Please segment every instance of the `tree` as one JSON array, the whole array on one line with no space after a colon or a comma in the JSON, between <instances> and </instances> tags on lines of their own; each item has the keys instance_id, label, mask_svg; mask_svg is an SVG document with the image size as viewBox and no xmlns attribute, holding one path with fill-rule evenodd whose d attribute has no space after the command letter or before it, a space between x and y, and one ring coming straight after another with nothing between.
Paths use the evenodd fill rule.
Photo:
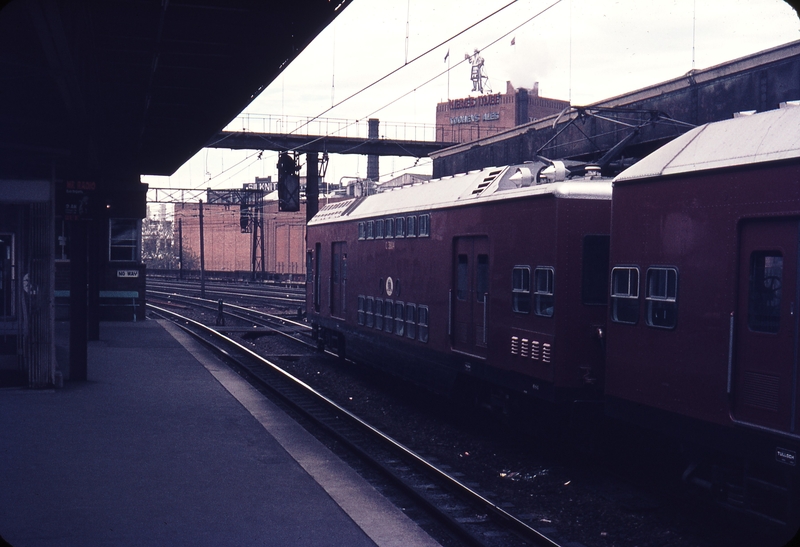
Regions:
<instances>
[{"instance_id":1,"label":"tree","mask_svg":"<svg viewBox=\"0 0 800 547\"><path fill-rule=\"evenodd\" d=\"M159 269L177 269L179 265L179 259L175 242L173 228L173 222L168 220L158 220L146 217L142 222L142 260L147 264L148 268Z\"/></svg>"}]
</instances>

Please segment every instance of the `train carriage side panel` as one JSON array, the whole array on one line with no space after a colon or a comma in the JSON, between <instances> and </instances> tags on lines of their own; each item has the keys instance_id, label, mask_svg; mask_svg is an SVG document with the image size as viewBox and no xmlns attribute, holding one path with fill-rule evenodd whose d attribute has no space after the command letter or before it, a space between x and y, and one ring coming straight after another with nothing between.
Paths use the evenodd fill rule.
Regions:
<instances>
[{"instance_id":1,"label":"train carriage side panel","mask_svg":"<svg viewBox=\"0 0 800 547\"><path fill-rule=\"evenodd\" d=\"M708 125L691 131L656 153L656 170L652 161L630 174L623 173L615 182L612 221L611 267L612 273L607 374L607 392L613 407L621 401L710 424L743 426L798 438L798 421L797 320L797 253L800 228L800 146L800 109L791 108Z\"/></svg>"},{"instance_id":2,"label":"train carriage side panel","mask_svg":"<svg viewBox=\"0 0 800 547\"><path fill-rule=\"evenodd\" d=\"M492 367L517 373L527 385L516 386L518 390L540 390L544 384L552 386L555 376L551 350L556 327L551 316L535 312L534 275L538 268L554 268L556 259L557 223L555 201L551 194L520 200L506 204L492 215L495 220L492 259L492 275L490 285L490 354Z\"/></svg>"},{"instance_id":3,"label":"train carriage side panel","mask_svg":"<svg viewBox=\"0 0 800 547\"><path fill-rule=\"evenodd\" d=\"M605 364L605 352L604 341L607 312L607 286L611 201L600 199L573 199L559 198L559 227L558 258L556 274L556 308L554 317L560 342L556 348L556 358L569 365L558 368L557 385L572 389L571 396L595 400L602 396Z\"/></svg>"},{"instance_id":4,"label":"train carriage side panel","mask_svg":"<svg viewBox=\"0 0 800 547\"><path fill-rule=\"evenodd\" d=\"M703 181L692 180L684 184L649 182L615 186L611 238L611 297L608 343L606 392L611 397L619 397L672 412L711 418L723 422L728 411L724 388L726 377L731 285L734 273L728 268L733 250L733 225L726 228L724 206L701 205L694 196L695 190ZM670 209L680 203L680 211ZM663 296L659 302L649 299Z\"/></svg>"},{"instance_id":5,"label":"train carriage side panel","mask_svg":"<svg viewBox=\"0 0 800 547\"><path fill-rule=\"evenodd\" d=\"M309 319L319 327L330 345L340 345L340 335L346 342L348 355L378 363L398 374L415 376L418 381L450 384L458 373L511 390L554 400L556 391L583 389L602 367L599 341L587 335L606 314L594 307L585 313L581 293L584 237L589 234L607 238L610 189L608 183L591 183L608 189L595 196L564 195L556 199L558 185L524 188L478 200L472 196L480 192L466 186L461 204L457 199L424 209L404 210L388 198L410 201L404 191L366 199L360 212L356 200L340 207L357 213L327 220L315 218L307 230L312 272L324 278L309 283ZM337 259L347 245L346 276L347 310L332 315L341 304L328 301L339 293ZM478 184L493 177L490 169L477 177ZM558 300L562 299L562 312L554 313ZM572 341L573 331L580 333L581 341ZM431 185L434 196L442 192ZM560 336L563 350L555 343Z\"/></svg>"}]
</instances>

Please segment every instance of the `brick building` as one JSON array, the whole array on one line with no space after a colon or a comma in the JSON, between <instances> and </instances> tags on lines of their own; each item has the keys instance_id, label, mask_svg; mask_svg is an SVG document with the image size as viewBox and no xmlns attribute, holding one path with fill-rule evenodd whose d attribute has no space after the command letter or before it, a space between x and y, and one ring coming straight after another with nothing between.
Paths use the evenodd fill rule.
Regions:
<instances>
[{"instance_id":1,"label":"brick building","mask_svg":"<svg viewBox=\"0 0 800 547\"><path fill-rule=\"evenodd\" d=\"M570 106L569 101L539 97L538 81L532 89L514 88L511 82L507 82L507 89L505 94L500 93L455 99L436 104L436 140L441 141L463 143L494 135L526 123L558 113Z\"/></svg>"},{"instance_id":2,"label":"brick building","mask_svg":"<svg viewBox=\"0 0 800 547\"><path fill-rule=\"evenodd\" d=\"M243 233L241 229L241 214L239 205L203 204L205 270L209 271L232 272L252 272L253 231ZM278 212L278 202L267 197L264 206L264 271L270 276L277 274L282 278L303 278L305 274L305 202L301 203L301 210L297 212ZM199 204L195 203L184 203L175 205L175 246L180 246L178 238L182 236L184 270L197 270L200 266ZM257 245L258 270L260 273L260 246Z\"/></svg>"}]
</instances>

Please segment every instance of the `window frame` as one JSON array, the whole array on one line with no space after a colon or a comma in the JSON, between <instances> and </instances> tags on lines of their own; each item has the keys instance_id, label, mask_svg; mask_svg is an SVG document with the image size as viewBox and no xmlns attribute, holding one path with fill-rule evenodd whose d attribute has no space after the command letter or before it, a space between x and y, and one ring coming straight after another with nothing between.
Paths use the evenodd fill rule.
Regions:
<instances>
[{"instance_id":1,"label":"window frame","mask_svg":"<svg viewBox=\"0 0 800 547\"><path fill-rule=\"evenodd\" d=\"M417 237L417 219L416 215L407 215L406 218L406 228L405 232L407 238L413 238Z\"/></svg>"},{"instance_id":2,"label":"window frame","mask_svg":"<svg viewBox=\"0 0 800 547\"><path fill-rule=\"evenodd\" d=\"M383 299L379 298L375 298L374 306L375 304L374 314L375 322L374 326L376 330L382 331L384 324L384 309L383 307L384 303Z\"/></svg>"},{"instance_id":3,"label":"window frame","mask_svg":"<svg viewBox=\"0 0 800 547\"><path fill-rule=\"evenodd\" d=\"M747 326L749 331L761 334L778 334L781 329L781 322L780 309L783 298L782 286L784 281L785 257L783 251L776 249L757 249L750 253L747 293ZM778 279L777 289L767 287L767 279ZM769 299L775 301L775 305L769 305L763 296L775 292L775 297ZM780 259L780 265L767 266L767 259ZM774 275L775 268L780 268L780 276ZM763 312L769 310L769 314Z\"/></svg>"},{"instance_id":4,"label":"window frame","mask_svg":"<svg viewBox=\"0 0 800 547\"><path fill-rule=\"evenodd\" d=\"M404 336L405 332L405 303L402 301L397 301L397 299L394 303L394 333L398 336Z\"/></svg>"},{"instance_id":5,"label":"window frame","mask_svg":"<svg viewBox=\"0 0 800 547\"><path fill-rule=\"evenodd\" d=\"M612 267L610 279L610 312L612 321L616 323L633 325L638 324L639 320L640 310L639 298L640 294L640 270L638 266L624 265ZM616 274L623 271L628 272L627 292L616 292ZM632 320L620 318L620 310L624 303L626 308L621 311L635 311L635 316ZM636 281L635 285L631 283L631 278L630 273L635 272ZM630 289L635 288L635 293L636 294Z\"/></svg>"},{"instance_id":6,"label":"window frame","mask_svg":"<svg viewBox=\"0 0 800 547\"><path fill-rule=\"evenodd\" d=\"M395 217L395 238L404 238L406 233L405 226L405 217Z\"/></svg>"},{"instance_id":7,"label":"window frame","mask_svg":"<svg viewBox=\"0 0 800 547\"><path fill-rule=\"evenodd\" d=\"M108 225L109 230L108 235L108 258L109 262L138 262L140 254L140 236L141 232L139 220L127 218L110 218ZM134 237L120 237L120 234L127 236L132 235ZM120 258L120 253L124 253L124 256ZM115 230L118 234L115 238Z\"/></svg>"},{"instance_id":8,"label":"window frame","mask_svg":"<svg viewBox=\"0 0 800 547\"><path fill-rule=\"evenodd\" d=\"M357 295L357 325L361 326L365 325L365 296L361 295Z\"/></svg>"},{"instance_id":9,"label":"window frame","mask_svg":"<svg viewBox=\"0 0 800 547\"><path fill-rule=\"evenodd\" d=\"M655 328L661 328L670 330L676 328L677 324L677 300L679 275L677 267L671 266L651 266L646 270L645 289L646 314L645 321L648 326ZM652 274L665 272L667 276L666 280L665 295L654 295L651 293L652 289ZM671 314L671 319L665 324L659 324L659 320L654 319L658 311L666 311ZM672 288L673 295L670 297L670 274L674 274L674 285Z\"/></svg>"},{"instance_id":10,"label":"window frame","mask_svg":"<svg viewBox=\"0 0 800 547\"><path fill-rule=\"evenodd\" d=\"M406 337L413 340L416 339L416 319L417 309L416 304L410 303L406 303L405 308L405 314L406 318L405 323L405 333Z\"/></svg>"},{"instance_id":11,"label":"window frame","mask_svg":"<svg viewBox=\"0 0 800 547\"><path fill-rule=\"evenodd\" d=\"M365 300L365 313L366 319L365 326L369 328L374 328L374 297L367 296Z\"/></svg>"},{"instance_id":12,"label":"window frame","mask_svg":"<svg viewBox=\"0 0 800 547\"><path fill-rule=\"evenodd\" d=\"M421 305L417 307L418 318L417 319L418 341L423 343L427 343L429 339L429 310L428 306ZM424 315L424 322L423 319L423 313Z\"/></svg>"},{"instance_id":13,"label":"window frame","mask_svg":"<svg viewBox=\"0 0 800 547\"><path fill-rule=\"evenodd\" d=\"M390 334L394 332L394 301L391 299L384 299L384 332L388 333Z\"/></svg>"},{"instance_id":14,"label":"window frame","mask_svg":"<svg viewBox=\"0 0 800 547\"><path fill-rule=\"evenodd\" d=\"M428 213L418 215L418 237L430 237L430 214Z\"/></svg>"},{"instance_id":15,"label":"window frame","mask_svg":"<svg viewBox=\"0 0 800 547\"><path fill-rule=\"evenodd\" d=\"M515 265L512 269L512 311L516 313L525 314L530 314L532 309L531 286L531 267L528 265ZM518 271L528 274L520 278L521 283L517 286L515 273ZM527 277L527 283L524 282Z\"/></svg>"},{"instance_id":16,"label":"window frame","mask_svg":"<svg viewBox=\"0 0 800 547\"><path fill-rule=\"evenodd\" d=\"M553 266L537 266L533 272L533 310L535 315L542 317L553 317L554 313L554 285L555 271ZM540 289L539 282L539 276L545 274L545 280L544 287Z\"/></svg>"}]
</instances>

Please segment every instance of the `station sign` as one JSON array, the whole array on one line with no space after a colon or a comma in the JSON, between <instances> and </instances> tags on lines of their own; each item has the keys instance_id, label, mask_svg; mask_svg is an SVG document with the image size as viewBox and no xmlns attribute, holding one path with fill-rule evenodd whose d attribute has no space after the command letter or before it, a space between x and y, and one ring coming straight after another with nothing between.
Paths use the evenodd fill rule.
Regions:
<instances>
[{"instance_id":1,"label":"station sign","mask_svg":"<svg viewBox=\"0 0 800 547\"><path fill-rule=\"evenodd\" d=\"M138 278L139 276L139 271L134 269L130 269L132 270L117 270L117 277L120 278Z\"/></svg>"},{"instance_id":2,"label":"station sign","mask_svg":"<svg viewBox=\"0 0 800 547\"><path fill-rule=\"evenodd\" d=\"M63 214L64 220L71 221L92 220L92 203L96 198L97 185L96 181L85 181L67 180L60 186L61 202L63 205Z\"/></svg>"}]
</instances>

